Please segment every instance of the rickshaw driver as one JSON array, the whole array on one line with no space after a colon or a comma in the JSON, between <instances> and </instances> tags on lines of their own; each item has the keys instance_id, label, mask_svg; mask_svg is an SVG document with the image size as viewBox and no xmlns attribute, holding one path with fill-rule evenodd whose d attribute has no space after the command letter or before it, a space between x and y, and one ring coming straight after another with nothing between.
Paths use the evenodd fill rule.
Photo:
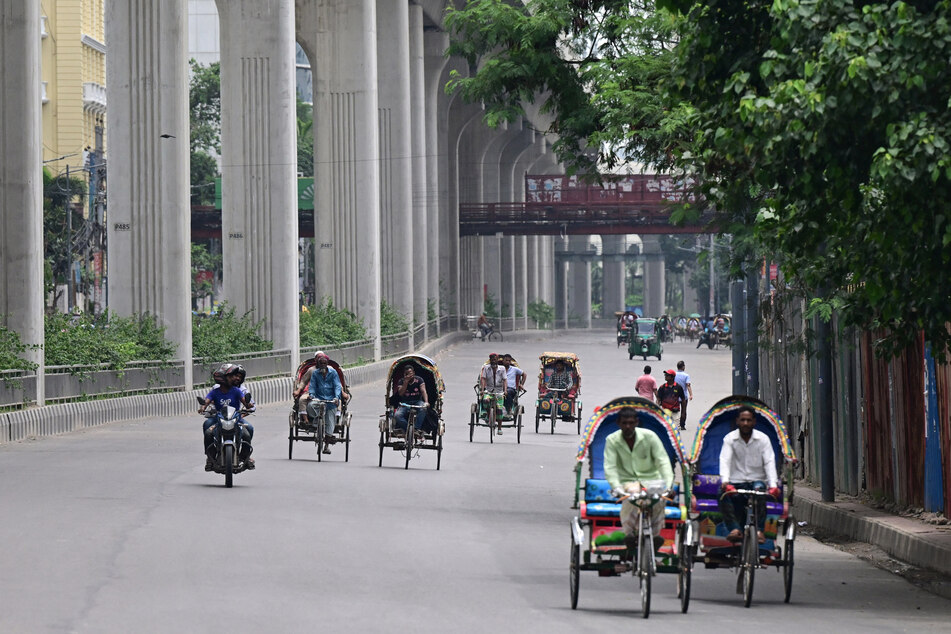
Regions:
<instances>
[{"instance_id":1,"label":"rickshaw driver","mask_svg":"<svg viewBox=\"0 0 951 634\"><path fill-rule=\"evenodd\" d=\"M484 393L489 393L497 398L500 395L504 397L507 380L507 373L505 368L499 365L499 356L496 352L489 355L489 363L483 366L480 372L479 382L480 390ZM498 420L497 435L502 435L501 420Z\"/></svg>"},{"instance_id":2,"label":"rickshaw driver","mask_svg":"<svg viewBox=\"0 0 951 634\"><path fill-rule=\"evenodd\" d=\"M722 495L718 506L729 533L726 538L731 541L742 541L742 526L736 518L743 517L748 503L748 496L736 493L737 489L762 489L766 480L769 487L768 492L775 500L780 498L774 452L769 439L765 434L755 429L755 416L752 408L745 406L738 408L736 423L737 428L724 437L719 459ZM766 542L763 530L766 518L766 502L764 497L756 497L758 521L757 532L759 543Z\"/></svg>"},{"instance_id":3,"label":"rickshaw driver","mask_svg":"<svg viewBox=\"0 0 951 634\"><path fill-rule=\"evenodd\" d=\"M548 388L553 389L560 389L570 391L573 386L573 380L571 375L568 371L564 361L558 359L554 366L554 370L548 382Z\"/></svg>"},{"instance_id":4,"label":"rickshaw driver","mask_svg":"<svg viewBox=\"0 0 951 634\"><path fill-rule=\"evenodd\" d=\"M402 404L413 405L424 405L428 407L428 397L424 380L415 374L415 368L407 363L404 367L402 380L394 384L394 392L401 404L397 409L394 415L395 430L406 433L410 408ZM422 412L415 417L414 430L420 432L426 417Z\"/></svg>"},{"instance_id":5,"label":"rickshaw driver","mask_svg":"<svg viewBox=\"0 0 951 634\"><path fill-rule=\"evenodd\" d=\"M342 394L342 389L339 377L336 371L329 366L329 359L324 353L317 357L317 369L312 373L308 391L310 399L307 404L307 414L313 422L316 418L318 404L313 400L333 401L333 403L327 403L324 409L324 443L323 454L331 454L329 443L334 442L334 430L336 423L336 410Z\"/></svg>"},{"instance_id":6,"label":"rickshaw driver","mask_svg":"<svg viewBox=\"0 0 951 634\"><path fill-rule=\"evenodd\" d=\"M669 457L659 437L652 431L638 428L637 412L632 408L622 408L617 416L620 429L606 437L604 452L604 470L606 479L618 497L631 493L636 493L643 487L652 493L665 493L671 489L674 476ZM620 516L625 535L625 544L631 552L636 547L639 522L639 509L629 500L625 500L622 505ZM659 550L665 541L659 534L664 525L666 500L662 497L651 508L651 522L654 550Z\"/></svg>"}]
</instances>

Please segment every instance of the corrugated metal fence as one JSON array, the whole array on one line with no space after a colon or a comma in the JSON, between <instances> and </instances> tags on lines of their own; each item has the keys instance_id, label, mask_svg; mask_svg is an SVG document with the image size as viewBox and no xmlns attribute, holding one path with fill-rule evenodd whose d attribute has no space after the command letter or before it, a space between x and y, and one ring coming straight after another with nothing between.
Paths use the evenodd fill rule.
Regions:
<instances>
[{"instance_id":1,"label":"corrugated metal fence","mask_svg":"<svg viewBox=\"0 0 951 634\"><path fill-rule=\"evenodd\" d=\"M836 490L851 494L867 493L902 506L937 511L951 508L951 365L936 364L922 339L894 359L884 360L875 355L874 342L882 333L850 331L833 321L833 383L832 387ZM819 484L819 421L816 407L818 363L814 348L814 324L803 319L804 299L779 292L764 303L763 335L760 350L760 396L785 420L802 463L799 475L812 483Z\"/></svg>"}]
</instances>

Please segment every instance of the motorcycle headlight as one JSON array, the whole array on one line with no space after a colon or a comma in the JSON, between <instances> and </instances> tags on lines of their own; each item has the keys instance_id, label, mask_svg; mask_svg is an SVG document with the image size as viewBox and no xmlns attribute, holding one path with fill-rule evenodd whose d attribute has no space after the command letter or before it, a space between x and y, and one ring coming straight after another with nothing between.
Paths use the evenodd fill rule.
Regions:
<instances>
[{"instance_id":1,"label":"motorcycle headlight","mask_svg":"<svg viewBox=\"0 0 951 634\"><path fill-rule=\"evenodd\" d=\"M222 429L226 431L230 431L234 429L236 421L232 419L233 420L223 420L221 424Z\"/></svg>"}]
</instances>

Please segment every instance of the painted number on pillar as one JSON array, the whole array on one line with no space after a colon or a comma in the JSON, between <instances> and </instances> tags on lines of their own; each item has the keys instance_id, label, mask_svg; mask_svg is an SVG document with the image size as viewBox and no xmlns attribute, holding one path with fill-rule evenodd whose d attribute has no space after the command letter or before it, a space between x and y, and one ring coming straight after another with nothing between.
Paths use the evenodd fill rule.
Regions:
<instances>
[{"instance_id":1,"label":"painted number on pillar","mask_svg":"<svg viewBox=\"0 0 951 634\"><path fill-rule=\"evenodd\" d=\"M131 231L131 223L114 223L114 231Z\"/></svg>"},{"instance_id":2,"label":"painted number on pillar","mask_svg":"<svg viewBox=\"0 0 951 634\"><path fill-rule=\"evenodd\" d=\"M328 249L333 248L333 243L321 243L320 246L321 249Z\"/></svg>"},{"instance_id":3,"label":"painted number on pillar","mask_svg":"<svg viewBox=\"0 0 951 634\"><path fill-rule=\"evenodd\" d=\"M239 232L232 232L228 234L229 239L233 239L238 240L245 238L244 237L243 233Z\"/></svg>"}]
</instances>

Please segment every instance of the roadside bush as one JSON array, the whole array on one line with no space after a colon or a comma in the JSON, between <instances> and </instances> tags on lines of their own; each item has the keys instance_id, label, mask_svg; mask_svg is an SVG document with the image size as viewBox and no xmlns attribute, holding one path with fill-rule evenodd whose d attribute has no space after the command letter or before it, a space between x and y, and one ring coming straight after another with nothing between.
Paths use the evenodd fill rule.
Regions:
<instances>
[{"instance_id":1,"label":"roadside bush","mask_svg":"<svg viewBox=\"0 0 951 634\"><path fill-rule=\"evenodd\" d=\"M343 343L364 340L367 336L366 329L362 323L351 311L336 308L330 298L326 298L323 303L307 307L300 313L300 346L305 347L338 345Z\"/></svg>"},{"instance_id":2,"label":"roadside bush","mask_svg":"<svg viewBox=\"0 0 951 634\"><path fill-rule=\"evenodd\" d=\"M36 364L22 357L29 347L21 342L19 334L15 331L9 329L0 324L0 370L16 370L31 371L36 369Z\"/></svg>"},{"instance_id":3,"label":"roadside bush","mask_svg":"<svg viewBox=\"0 0 951 634\"><path fill-rule=\"evenodd\" d=\"M535 322L536 328L542 329L546 329L552 326L554 319L554 308L542 300L536 300L528 305L528 316Z\"/></svg>"},{"instance_id":4,"label":"roadside bush","mask_svg":"<svg viewBox=\"0 0 951 634\"><path fill-rule=\"evenodd\" d=\"M168 361L175 355L175 345L165 339L165 327L159 325L153 316L146 314L129 317L121 317L109 312L97 316L84 313L71 315L59 312L46 315L45 326L45 361L47 366L76 366L100 364L108 364L111 369L120 370L126 363L136 360L151 360Z\"/></svg>"},{"instance_id":5,"label":"roadside bush","mask_svg":"<svg viewBox=\"0 0 951 634\"><path fill-rule=\"evenodd\" d=\"M255 322L250 311L239 317L235 317L235 308L223 303L215 315L193 315L193 328L192 335L193 357L197 359L222 356L241 353L268 351L273 349L273 342L262 337L259 333L263 320Z\"/></svg>"},{"instance_id":6,"label":"roadside bush","mask_svg":"<svg viewBox=\"0 0 951 634\"><path fill-rule=\"evenodd\" d=\"M380 314L381 336L385 336L403 333L407 332L410 328L409 319L397 311L384 300L380 304Z\"/></svg>"}]
</instances>

